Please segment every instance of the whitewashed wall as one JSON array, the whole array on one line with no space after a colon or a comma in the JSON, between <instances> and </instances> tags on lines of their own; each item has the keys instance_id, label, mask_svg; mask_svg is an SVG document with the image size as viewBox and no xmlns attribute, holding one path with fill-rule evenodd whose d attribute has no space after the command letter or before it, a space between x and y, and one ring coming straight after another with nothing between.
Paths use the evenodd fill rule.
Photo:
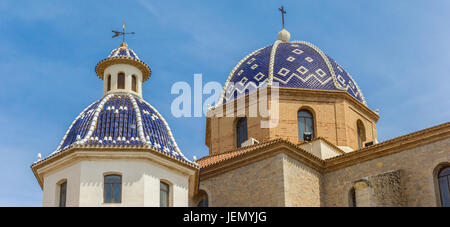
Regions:
<instances>
[{"instance_id":1,"label":"whitewashed wall","mask_svg":"<svg viewBox=\"0 0 450 227\"><path fill-rule=\"evenodd\" d=\"M103 77L103 96L113 93L120 92L127 92L138 95L140 97L142 97L142 72L138 68L131 65L125 64L117 64L109 66L105 69ZM118 75L122 71L125 75L125 89L117 89L118 83L117 85ZM132 91L132 75L136 75L137 85L137 92ZM107 79L108 75L111 75L111 90L107 92Z\"/></svg>"},{"instance_id":2,"label":"whitewashed wall","mask_svg":"<svg viewBox=\"0 0 450 227\"><path fill-rule=\"evenodd\" d=\"M188 190L189 184L189 177L173 169L170 169L160 164L145 160L85 160L77 163L54 172L44 177L44 191L43 206L58 206L59 200L58 183L63 179L67 179L67 206L152 206L157 207L160 203L160 180L164 181L170 185L171 196L170 203L172 206L187 207L189 198ZM122 175L122 203L118 204L107 204L103 203L103 182L105 173L117 173Z\"/></svg>"}]
</instances>

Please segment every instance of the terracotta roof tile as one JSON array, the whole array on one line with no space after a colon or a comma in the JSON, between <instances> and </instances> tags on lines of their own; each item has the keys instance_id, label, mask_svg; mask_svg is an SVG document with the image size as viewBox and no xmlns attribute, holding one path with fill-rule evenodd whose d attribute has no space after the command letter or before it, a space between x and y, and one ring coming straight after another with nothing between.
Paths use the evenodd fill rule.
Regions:
<instances>
[{"instance_id":1,"label":"terracotta roof tile","mask_svg":"<svg viewBox=\"0 0 450 227\"><path fill-rule=\"evenodd\" d=\"M293 146L305 153L310 154L311 158L326 162L350 156L369 150L373 150L382 146L389 144L395 143L402 140L409 138L418 136L430 131L442 128L449 127L450 123L448 122L443 124L419 131L403 136L398 137L393 139L358 150L352 152L346 153L332 143L321 137L316 138L311 141L321 140L325 142L331 146L339 151L341 155L331 158L324 160L319 158L307 151L298 146L305 144L303 142L298 144L294 144L290 142L283 139L276 139L262 142L258 144L246 147L235 149L221 154L213 155L206 156L200 159L196 162L201 168L205 168L237 157L253 151L259 149L272 145L277 143L284 142Z\"/></svg>"},{"instance_id":2,"label":"terracotta roof tile","mask_svg":"<svg viewBox=\"0 0 450 227\"><path fill-rule=\"evenodd\" d=\"M200 165L201 169L211 165L230 159L236 157L254 150L263 147L267 146L276 142L280 141L280 139L276 139L274 140L273 140L262 142L258 144L253 145L232 150L227 152L215 155L212 155L206 156L198 160L197 161L196 163Z\"/></svg>"},{"instance_id":3,"label":"terracotta roof tile","mask_svg":"<svg viewBox=\"0 0 450 227\"><path fill-rule=\"evenodd\" d=\"M271 140L262 142L258 144L246 147L240 148L223 153L215 155L212 155L206 156L196 161L198 162L195 163L199 164L200 168L205 168L237 157L259 149L270 146L271 145L279 143L286 143L296 148L309 156L311 157L309 158L315 159L319 161L324 161L313 154L301 148L297 145L283 139L278 138L278 139Z\"/></svg>"}]
</instances>

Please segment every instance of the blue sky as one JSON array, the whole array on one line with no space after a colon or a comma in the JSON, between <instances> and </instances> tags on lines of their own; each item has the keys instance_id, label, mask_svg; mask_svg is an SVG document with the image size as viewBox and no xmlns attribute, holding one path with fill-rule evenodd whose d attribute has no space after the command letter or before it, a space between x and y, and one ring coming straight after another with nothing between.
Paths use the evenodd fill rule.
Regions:
<instances>
[{"instance_id":1,"label":"blue sky","mask_svg":"<svg viewBox=\"0 0 450 227\"><path fill-rule=\"evenodd\" d=\"M343 0L260 1L256 0L202 1L141 0L119 1L44 1L1 0L0 5L0 71L1 75L0 104L0 176L2 183L0 190L0 206L41 206L42 192L30 168L38 152L46 156L54 151L74 118L87 106L102 96L102 84L94 72L95 65L121 43L119 39L111 39L111 29L121 29L121 21L126 21L128 30L138 33L127 39L127 43L152 69L152 76L143 86L143 97L165 116L183 153L188 157L206 155L208 151L204 144L205 118L173 118L170 112L170 104L177 95L170 94L171 85L179 80L193 84L193 73L202 73L204 82L217 81L223 84L235 64L250 52L273 43L282 24L277 8L284 4L287 11L286 28L291 32L291 40L303 40L313 43L341 64L355 79L362 90L371 109L380 109L381 117L377 125L379 140L382 141L449 121L450 117L450 21L450 0L379 0L375 1Z\"/></svg>"}]
</instances>

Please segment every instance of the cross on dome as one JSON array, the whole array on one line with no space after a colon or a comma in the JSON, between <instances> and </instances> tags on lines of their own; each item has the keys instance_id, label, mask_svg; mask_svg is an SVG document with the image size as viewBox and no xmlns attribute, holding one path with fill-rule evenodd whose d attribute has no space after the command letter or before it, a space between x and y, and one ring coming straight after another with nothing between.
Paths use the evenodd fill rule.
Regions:
<instances>
[{"instance_id":1,"label":"cross on dome","mask_svg":"<svg viewBox=\"0 0 450 227\"><path fill-rule=\"evenodd\" d=\"M282 18L282 30L278 33L278 37L277 39L282 41L285 42L289 42L290 38L290 33L284 28L285 26L285 22L284 17L287 12L285 11L283 6L281 6L281 8L277 9L281 12Z\"/></svg>"},{"instance_id":2,"label":"cross on dome","mask_svg":"<svg viewBox=\"0 0 450 227\"><path fill-rule=\"evenodd\" d=\"M284 30L285 24L284 19L284 15L288 13L285 11L283 6L280 7L282 8L277 9L281 12L282 16L282 26Z\"/></svg>"}]
</instances>

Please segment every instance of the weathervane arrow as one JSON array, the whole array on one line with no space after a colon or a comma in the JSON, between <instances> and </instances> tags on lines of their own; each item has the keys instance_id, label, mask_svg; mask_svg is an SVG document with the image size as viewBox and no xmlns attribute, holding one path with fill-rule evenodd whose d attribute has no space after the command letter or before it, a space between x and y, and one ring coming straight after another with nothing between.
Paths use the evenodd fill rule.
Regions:
<instances>
[{"instance_id":1,"label":"weathervane arrow","mask_svg":"<svg viewBox=\"0 0 450 227\"><path fill-rule=\"evenodd\" d=\"M121 33L123 32L114 31L115 30L111 31L116 34L111 37L113 38L117 37L123 34Z\"/></svg>"}]
</instances>

